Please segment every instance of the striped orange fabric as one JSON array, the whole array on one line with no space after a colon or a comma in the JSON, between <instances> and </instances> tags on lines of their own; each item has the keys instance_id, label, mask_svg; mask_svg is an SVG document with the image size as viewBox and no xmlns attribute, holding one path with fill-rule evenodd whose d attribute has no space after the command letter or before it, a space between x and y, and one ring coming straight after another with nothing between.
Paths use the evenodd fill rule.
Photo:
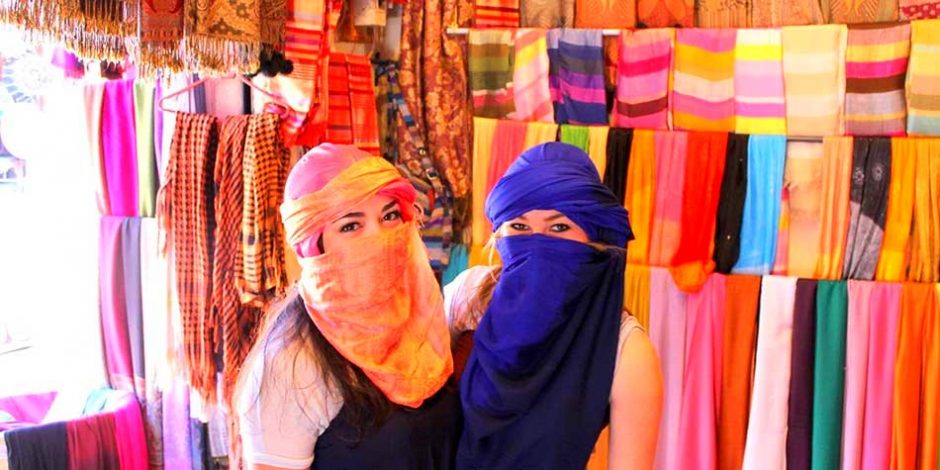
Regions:
<instances>
[{"instance_id":1,"label":"striped orange fabric","mask_svg":"<svg viewBox=\"0 0 940 470\"><path fill-rule=\"evenodd\" d=\"M473 21L474 28L515 28L520 26L520 0L474 0Z\"/></svg>"}]
</instances>

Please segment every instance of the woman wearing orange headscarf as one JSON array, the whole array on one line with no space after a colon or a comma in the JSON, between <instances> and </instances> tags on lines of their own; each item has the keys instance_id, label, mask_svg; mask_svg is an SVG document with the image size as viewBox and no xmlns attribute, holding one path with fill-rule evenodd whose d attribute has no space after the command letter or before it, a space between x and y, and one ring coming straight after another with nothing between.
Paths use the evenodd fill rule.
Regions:
<instances>
[{"instance_id":1,"label":"woman wearing orange headscarf","mask_svg":"<svg viewBox=\"0 0 940 470\"><path fill-rule=\"evenodd\" d=\"M236 404L245 459L251 468L421 468L450 468L460 430L459 402L455 387L446 386L453 370L449 333L443 314L442 298L415 223L415 190L390 163L350 147L325 144L313 149L291 170L281 211L288 241L299 257L303 273L295 288L269 318L243 368L238 384Z\"/></svg>"}]
</instances>

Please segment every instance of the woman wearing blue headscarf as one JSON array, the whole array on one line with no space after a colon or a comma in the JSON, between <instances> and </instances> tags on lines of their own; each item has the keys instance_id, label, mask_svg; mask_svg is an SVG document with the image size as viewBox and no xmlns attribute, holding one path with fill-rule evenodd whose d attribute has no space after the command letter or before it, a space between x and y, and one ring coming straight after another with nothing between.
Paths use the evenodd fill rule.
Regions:
<instances>
[{"instance_id":1,"label":"woman wearing blue headscarf","mask_svg":"<svg viewBox=\"0 0 940 470\"><path fill-rule=\"evenodd\" d=\"M650 342L634 317L622 310L626 245L632 236L626 211L608 188L603 185L593 163L581 149L562 143L547 143L525 151L497 183L486 201L486 213L494 228L495 247L502 261L502 268L479 267L468 270L445 288L445 307L458 350L472 334L472 348L462 372L460 388L465 421L458 454L458 469L583 469L603 428L610 423L609 468L653 468L662 403L662 383L658 360Z\"/></svg>"}]
</instances>

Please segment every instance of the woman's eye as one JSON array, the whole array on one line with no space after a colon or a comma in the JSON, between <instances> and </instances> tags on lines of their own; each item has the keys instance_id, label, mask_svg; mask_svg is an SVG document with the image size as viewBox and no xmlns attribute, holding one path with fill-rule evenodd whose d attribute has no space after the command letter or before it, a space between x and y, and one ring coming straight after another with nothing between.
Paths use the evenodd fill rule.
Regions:
<instances>
[{"instance_id":1,"label":"woman's eye","mask_svg":"<svg viewBox=\"0 0 940 470\"><path fill-rule=\"evenodd\" d=\"M570 225L564 224L556 224L552 226L550 230L555 233L562 233L567 231L571 229Z\"/></svg>"},{"instance_id":2,"label":"woman's eye","mask_svg":"<svg viewBox=\"0 0 940 470\"><path fill-rule=\"evenodd\" d=\"M353 222L343 225L340 229L340 233L346 233L355 231L359 229L361 225L357 222Z\"/></svg>"},{"instance_id":3,"label":"woman's eye","mask_svg":"<svg viewBox=\"0 0 940 470\"><path fill-rule=\"evenodd\" d=\"M383 220L384 221L393 221L400 220L402 217L401 211L396 210L388 213L384 215Z\"/></svg>"},{"instance_id":4,"label":"woman's eye","mask_svg":"<svg viewBox=\"0 0 940 470\"><path fill-rule=\"evenodd\" d=\"M516 231L528 231L529 229L530 228L526 225L521 223L512 223L509 227Z\"/></svg>"}]
</instances>

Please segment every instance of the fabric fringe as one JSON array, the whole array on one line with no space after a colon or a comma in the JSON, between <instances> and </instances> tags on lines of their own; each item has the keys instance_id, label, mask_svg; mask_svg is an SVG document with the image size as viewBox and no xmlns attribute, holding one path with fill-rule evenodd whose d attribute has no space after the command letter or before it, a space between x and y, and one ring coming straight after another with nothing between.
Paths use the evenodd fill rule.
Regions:
<instances>
[{"instance_id":1,"label":"fabric fringe","mask_svg":"<svg viewBox=\"0 0 940 470\"><path fill-rule=\"evenodd\" d=\"M234 73L249 74L257 70L260 66L259 59L262 45L258 42L240 42L200 35L193 35L186 38L184 47L185 55L188 59L185 64L190 69L222 74Z\"/></svg>"}]
</instances>

